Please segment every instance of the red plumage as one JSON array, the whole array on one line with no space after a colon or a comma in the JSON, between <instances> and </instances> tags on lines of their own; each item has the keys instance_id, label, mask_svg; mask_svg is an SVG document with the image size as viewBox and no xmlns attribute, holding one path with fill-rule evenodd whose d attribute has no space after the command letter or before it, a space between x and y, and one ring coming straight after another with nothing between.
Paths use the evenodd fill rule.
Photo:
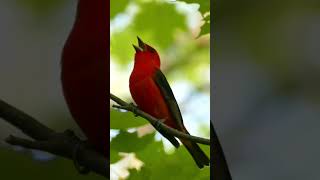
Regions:
<instances>
[{"instance_id":1,"label":"red plumage","mask_svg":"<svg viewBox=\"0 0 320 180\"><path fill-rule=\"evenodd\" d=\"M108 101L109 88L108 77L108 72L109 66L107 52L108 48L109 30L107 25L108 21L107 16L107 1L103 0L79 0L75 23L63 50L61 66L62 64L62 69L61 76L63 91L68 107L74 119L88 138L89 142L100 152L107 156L109 151L107 147L109 129L108 116L109 112Z\"/></svg>"},{"instance_id":2,"label":"red plumage","mask_svg":"<svg viewBox=\"0 0 320 180\"><path fill-rule=\"evenodd\" d=\"M129 84L131 95L134 100L140 109L148 113L156 118L164 120L165 124L171 127L188 134L188 132L184 126L181 114L173 93L165 77L160 70L160 58L155 49L143 42L138 37L139 47L134 45L136 52L135 56L134 67L129 80ZM209 159L196 143L184 139L180 139L192 156L199 168L209 164ZM176 139L171 135L162 130L158 131L176 147L180 147Z\"/></svg>"}]
</instances>

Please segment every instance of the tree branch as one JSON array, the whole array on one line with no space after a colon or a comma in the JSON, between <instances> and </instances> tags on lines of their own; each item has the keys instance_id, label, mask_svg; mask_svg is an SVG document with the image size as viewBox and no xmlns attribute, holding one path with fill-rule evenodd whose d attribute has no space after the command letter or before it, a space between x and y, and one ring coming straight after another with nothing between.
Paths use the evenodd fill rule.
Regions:
<instances>
[{"instance_id":1,"label":"tree branch","mask_svg":"<svg viewBox=\"0 0 320 180\"><path fill-rule=\"evenodd\" d=\"M1 100L0 101L0 118L2 118L7 122L14 126L20 130L25 134L35 140L35 141L17 137L10 135L6 140L6 142L12 145L16 145L21 146L27 148L35 149L44 151L67 158L74 161L79 165L83 167L107 178L109 177L108 170L109 161L102 155L98 153L93 149L87 145L84 144L79 138L74 135L72 131L68 130L63 133L58 133L46 126L42 124L38 121L32 117L12 106Z\"/></svg>"},{"instance_id":2,"label":"tree branch","mask_svg":"<svg viewBox=\"0 0 320 180\"><path fill-rule=\"evenodd\" d=\"M111 93L110 94L110 99L111 99L115 102L121 106L113 105L113 107L114 107L122 109L133 112L136 115L142 117L150 122L156 129L160 129L165 131L170 134L176 137L190 140L201 144L210 145L210 139L207 139L190 135L177 130L170 127L161 122L161 120L157 119L146 113L141 110L137 107L131 103L132 104L127 103Z\"/></svg>"}]
</instances>

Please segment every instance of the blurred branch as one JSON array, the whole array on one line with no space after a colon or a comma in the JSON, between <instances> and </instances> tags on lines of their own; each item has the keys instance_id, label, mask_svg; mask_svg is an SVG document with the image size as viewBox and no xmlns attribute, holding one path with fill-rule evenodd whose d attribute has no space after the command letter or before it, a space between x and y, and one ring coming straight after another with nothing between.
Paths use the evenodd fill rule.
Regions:
<instances>
[{"instance_id":1,"label":"blurred branch","mask_svg":"<svg viewBox=\"0 0 320 180\"><path fill-rule=\"evenodd\" d=\"M6 142L12 145L16 145L21 146L27 148L35 149L48 152L57 155L73 160L77 168L83 168L88 171L90 170L96 173L105 177L109 177L109 174L107 174L108 166L108 160L102 155L98 153L90 147L85 145L79 138L75 136L71 130L67 130L63 133L58 133L46 126L42 124L34 118L12 106L1 100L0 101L0 118L2 118L7 122L14 126L20 130L25 134L36 141L17 137L10 135L6 140ZM81 173L80 169L77 170Z\"/></svg>"},{"instance_id":2,"label":"blurred branch","mask_svg":"<svg viewBox=\"0 0 320 180\"><path fill-rule=\"evenodd\" d=\"M168 133L176 137L190 140L201 144L210 145L210 139L207 139L190 135L177 130L170 127L161 122L160 120L146 113L139 109L135 105L127 103L111 93L110 94L110 99L111 99L115 102L121 106L113 105L113 107L114 107L122 109L133 112L136 115L144 118L147 120L157 129L165 130Z\"/></svg>"}]
</instances>

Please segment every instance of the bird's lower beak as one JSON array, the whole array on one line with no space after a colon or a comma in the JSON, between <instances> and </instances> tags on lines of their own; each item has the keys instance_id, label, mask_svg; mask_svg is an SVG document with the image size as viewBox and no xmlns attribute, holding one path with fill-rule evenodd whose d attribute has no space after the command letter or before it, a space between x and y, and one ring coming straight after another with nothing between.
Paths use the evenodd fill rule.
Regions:
<instances>
[{"instance_id":1,"label":"bird's lower beak","mask_svg":"<svg viewBox=\"0 0 320 180\"><path fill-rule=\"evenodd\" d=\"M140 52L144 50L143 49L133 44L133 46L136 52Z\"/></svg>"}]
</instances>

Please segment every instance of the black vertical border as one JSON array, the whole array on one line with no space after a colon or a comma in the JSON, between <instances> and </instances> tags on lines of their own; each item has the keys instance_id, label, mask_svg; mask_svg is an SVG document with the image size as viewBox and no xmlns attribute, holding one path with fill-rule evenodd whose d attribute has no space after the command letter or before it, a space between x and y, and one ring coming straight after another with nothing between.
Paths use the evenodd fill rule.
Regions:
<instances>
[{"instance_id":1,"label":"black vertical border","mask_svg":"<svg viewBox=\"0 0 320 180\"><path fill-rule=\"evenodd\" d=\"M104 37L108 40L106 40L106 47L107 51L106 51L108 59L107 57L107 59L108 63L106 63L107 65L106 71L108 82L107 81L108 95L107 105L108 113L107 126L108 132L106 136L107 138L107 149L109 149L108 157L108 166L107 173L109 176L109 180L110 178L110 139L110 102L109 98L110 100L110 0L104 0L106 9L105 15L106 28L105 26L106 37ZM109 44L107 44L108 41Z\"/></svg>"}]
</instances>

